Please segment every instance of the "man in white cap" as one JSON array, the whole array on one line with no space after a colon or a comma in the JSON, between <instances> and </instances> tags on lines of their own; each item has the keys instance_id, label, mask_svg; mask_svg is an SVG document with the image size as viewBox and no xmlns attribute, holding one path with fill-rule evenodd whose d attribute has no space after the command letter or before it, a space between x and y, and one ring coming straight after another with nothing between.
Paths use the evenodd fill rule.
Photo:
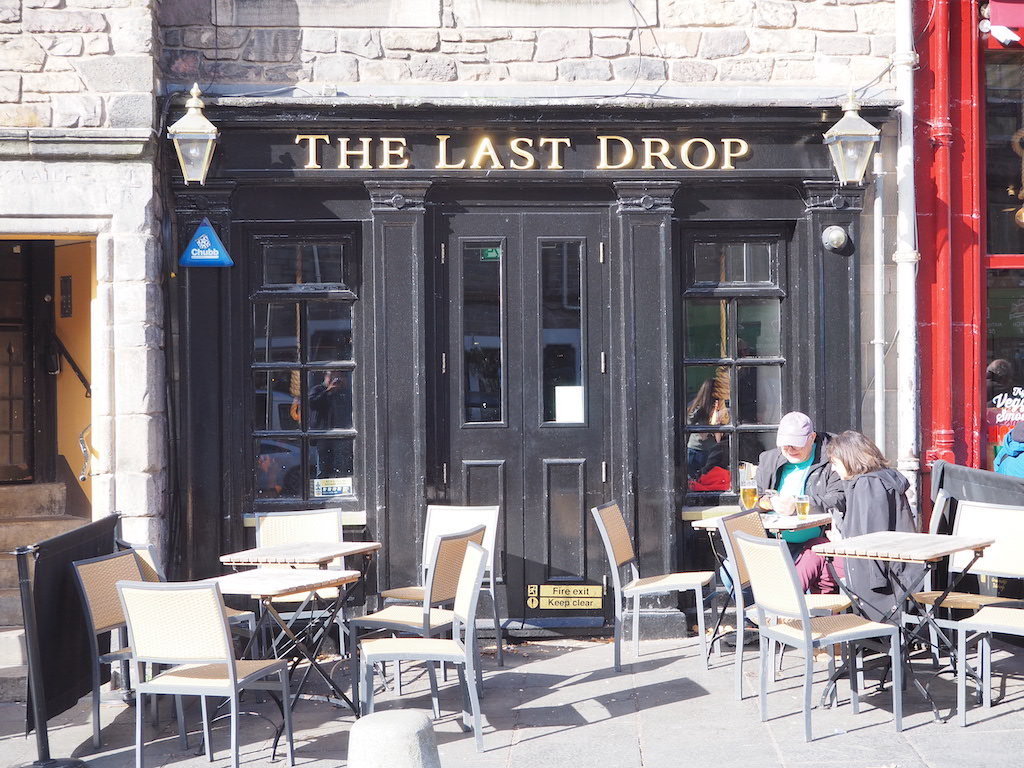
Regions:
<instances>
[{"instance_id":1,"label":"man in white cap","mask_svg":"<svg viewBox=\"0 0 1024 768\"><path fill-rule=\"evenodd\" d=\"M824 449L831 437L826 433L818 435L810 418L804 413L794 411L783 416L779 424L776 441L778 447L761 453L755 479L758 495L758 505L762 510L791 515L795 513L797 495L805 495L809 498L811 514L841 512L845 510L845 484L831 466ZM788 542L795 561L806 548L825 540L820 526L799 531L783 532L782 537ZM822 584L823 591L832 591L833 584ZM799 561L796 570L801 570Z\"/></svg>"}]
</instances>

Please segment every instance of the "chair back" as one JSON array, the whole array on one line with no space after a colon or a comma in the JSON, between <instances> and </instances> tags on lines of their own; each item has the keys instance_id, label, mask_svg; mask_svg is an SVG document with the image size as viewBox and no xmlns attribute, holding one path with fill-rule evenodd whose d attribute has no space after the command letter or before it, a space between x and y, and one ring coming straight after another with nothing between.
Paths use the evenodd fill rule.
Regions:
<instances>
[{"instance_id":1,"label":"chair back","mask_svg":"<svg viewBox=\"0 0 1024 768\"><path fill-rule=\"evenodd\" d=\"M134 550L127 550L84 560L72 562L92 636L125 626L125 619L116 585L119 580L142 580L144 575Z\"/></svg>"},{"instance_id":2,"label":"chair back","mask_svg":"<svg viewBox=\"0 0 1024 768\"><path fill-rule=\"evenodd\" d=\"M1021 507L961 500L957 504L953 527L953 535L994 538L994 543L984 551L983 555L970 569L971 574L1010 578L1024 578L1024 515L1024 511ZM950 572L962 572L973 558L973 551L957 552L950 559Z\"/></svg>"},{"instance_id":3,"label":"chair back","mask_svg":"<svg viewBox=\"0 0 1024 768\"><path fill-rule=\"evenodd\" d=\"M311 542L343 542L343 527L340 507L322 509L275 512L257 512L255 516L256 524L256 547ZM329 563L333 567L343 567L343 558L337 558Z\"/></svg>"},{"instance_id":4,"label":"chair back","mask_svg":"<svg viewBox=\"0 0 1024 768\"><path fill-rule=\"evenodd\" d=\"M478 544L470 542L467 546L457 587L454 605L454 616L453 637L458 638L458 624L465 626L467 647L473 647L475 640L475 620L483 576L489 558L486 549Z\"/></svg>"},{"instance_id":5,"label":"chair back","mask_svg":"<svg viewBox=\"0 0 1024 768\"><path fill-rule=\"evenodd\" d=\"M432 566L427 572L424 582L424 614L429 613L430 606L455 600L467 548L470 542L481 545L485 535L485 526L479 525L470 529L439 536L435 540L431 556Z\"/></svg>"},{"instance_id":6,"label":"chair back","mask_svg":"<svg viewBox=\"0 0 1024 768\"><path fill-rule=\"evenodd\" d=\"M151 545L141 545L131 547L138 558L144 581L157 582L163 582L167 580L163 570L156 555L155 548Z\"/></svg>"},{"instance_id":7,"label":"chair back","mask_svg":"<svg viewBox=\"0 0 1024 768\"><path fill-rule=\"evenodd\" d=\"M766 539L767 535L761 517L760 512L755 509L735 513L721 517L717 521L721 538L733 571L732 577L737 588L745 587L751 582L745 562L735 543L735 535L741 532L756 538Z\"/></svg>"},{"instance_id":8,"label":"chair back","mask_svg":"<svg viewBox=\"0 0 1024 768\"><path fill-rule=\"evenodd\" d=\"M936 495L933 504L927 532L930 534L939 534L941 527L949 514L949 509L951 500L945 490L939 490Z\"/></svg>"},{"instance_id":9,"label":"chair back","mask_svg":"<svg viewBox=\"0 0 1024 768\"><path fill-rule=\"evenodd\" d=\"M808 610L791 554L785 540L756 537L743 532L737 532L734 537L738 550L746 565L755 602L760 612L783 617L800 619L807 628L809 620Z\"/></svg>"},{"instance_id":10,"label":"chair back","mask_svg":"<svg viewBox=\"0 0 1024 768\"><path fill-rule=\"evenodd\" d=\"M434 541L438 535L467 530L470 526L485 525L485 533L482 545L488 554L485 570L489 585L493 584L496 559L496 542L500 513L500 506L483 506L428 505L425 521L422 555L423 571L427 571Z\"/></svg>"},{"instance_id":11,"label":"chair back","mask_svg":"<svg viewBox=\"0 0 1024 768\"><path fill-rule=\"evenodd\" d=\"M232 646L221 593L216 582L158 583L143 581L120 581L117 587L127 624L134 662L141 663L182 664L189 663L224 663L229 666L232 683L235 679Z\"/></svg>"}]
</instances>

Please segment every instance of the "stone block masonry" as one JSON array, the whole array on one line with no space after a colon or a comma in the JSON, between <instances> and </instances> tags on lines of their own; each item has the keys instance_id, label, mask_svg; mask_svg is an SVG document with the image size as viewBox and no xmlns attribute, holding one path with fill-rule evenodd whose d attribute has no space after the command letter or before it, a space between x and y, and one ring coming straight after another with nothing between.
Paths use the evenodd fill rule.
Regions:
<instances>
[{"instance_id":1,"label":"stone block masonry","mask_svg":"<svg viewBox=\"0 0 1024 768\"><path fill-rule=\"evenodd\" d=\"M822 87L822 72L839 78L837 88L846 88L851 70L861 77L885 72L894 22L894 0L859 0L855 4L833 0L639 0L632 5L612 0L566 0L559 2L516 0L390 0L386 19L379 4L364 0L343 0L346 14L374 6L374 13L361 13L358 21L332 20L341 10L309 15L314 0L301 1L291 13L266 11L257 27L251 18L252 4L233 0L215 0L220 19L214 30L208 13L189 18L161 5L162 69L172 81L183 83L190 78L213 79L220 86L287 82L289 71L295 75L294 85L317 95L384 86L470 82L513 86L557 81L627 88L642 80L645 92L656 82L736 87L743 84ZM233 62L231 67L215 66L224 58Z\"/></svg>"}]
</instances>

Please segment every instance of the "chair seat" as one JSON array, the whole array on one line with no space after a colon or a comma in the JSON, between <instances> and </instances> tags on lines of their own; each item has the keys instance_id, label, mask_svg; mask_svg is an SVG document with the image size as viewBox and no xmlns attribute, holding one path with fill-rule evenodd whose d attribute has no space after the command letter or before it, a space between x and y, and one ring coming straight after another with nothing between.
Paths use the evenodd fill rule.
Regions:
<instances>
[{"instance_id":1,"label":"chair seat","mask_svg":"<svg viewBox=\"0 0 1024 768\"><path fill-rule=\"evenodd\" d=\"M221 687L230 693L231 685L226 664L184 664L161 673L148 682L139 685L139 689L145 693L149 687L163 692L171 692L175 689L183 689ZM239 660L235 662L238 681L277 671L282 661L275 659L269 660Z\"/></svg>"},{"instance_id":2,"label":"chair seat","mask_svg":"<svg viewBox=\"0 0 1024 768\"><path fill-rule=\"evenodd\" d=\"M942 603L943 608L963 610L977 610L988 605L995 605L1004 603L1017 604L1022 602L1018 599L961 592L951 592ZM929 591L914 594L913 598L919 603L927 605L934 605L944 592L940 591Z\"/></svg>"},{"instance_id":3,"label":"chair seat","mask_svg":"<svg viewBox=\"0 0 1024 768\"><path fill-rule=\"evenodd\" d=\"M827 611L834 613L840 613L850 608L851 604L850 599L841 594L806 594L805 598L808 609L812 615Z\"/></svg>"},{"instance_id":4,"label":"chair seat","mask_svg":"<svg viewBox=\"0 0 1024 768\"><path fill-rule=\"evenodd\" d=\"M962 629L990 632L1004 632L1010 634L1020 635L1024 634L1024 609L987 606L980 609L976 614L959 622L958 624Z\"/></svg>"},{"instance_id":5,"label":"chair seat","mask_svg":"<svg viewBox=\"0 0 1024 768\"><path fill-rule=\"evenodd\" d=\"M422 586L406 586L385 590L381 592L381 597L385 599L399 600L422 603L424 596L424 590Z\"/></svg>"},{"instance_id":6,"label":"chair seat","mask_svg":"<svg viewBox=\"0 0 1024 768\"><path fill-rule=\"evenodd\" d=\"M421 605L391 605L371 614L353 619L353 624L363 627L373 627L385 629L395 629L401 631L414 631L423 626L423 610ZM442 629L452 623L454 614L451 610L435 608L430 610L429 627L431 631Z\"/></svg>"},{"instance_id":7,"label":"chair seat","mask_svg":"<svg viewBox=\"0 0 1024 768\"><path fill-rule=\"evenodd\" d=\"M698 571L695 572L672 573L656 576L638 578L625 585L622 590L624 595L641 594L648 592L664 592L693 589L707 584L714 578L714 571Z\"/></svg>"},{"instance_id":8,"label":"chair seat","mask_svg":"<svg viewBox=\"0 0 1024 768\"><path fill-rule=\"evenodd\" d=\"M452 639L411 637L413 638L380 638L363 640L361 644L361 652L368 663L383 660L429 660L465 663L465 649Z\"/></svg>"},{"instance_id":9,"label":"chair seat","mask_svg":"<svg viewBox=\"0 0 1024 768\"><path fill-rule=\"evenodd\" d=\"M870 621L854 614L843 613L835 615L811 618L811 636L813 643L827 638L830 643L844 642L866 636L877 636L887 634L897 630L893 625ZM799 644L804 641L802 622L797 619L786 619L770 625L770 632L789 638Z\"/></svg>"}]
</instances>

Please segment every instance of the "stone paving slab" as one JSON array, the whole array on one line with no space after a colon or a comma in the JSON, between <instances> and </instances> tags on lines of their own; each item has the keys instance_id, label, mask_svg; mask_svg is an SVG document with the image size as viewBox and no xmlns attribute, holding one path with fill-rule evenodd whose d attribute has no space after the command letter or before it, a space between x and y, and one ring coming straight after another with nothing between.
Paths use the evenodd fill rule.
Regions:
<instances>
[{"instance_id":1,"label":"stone paving slab","mask_svg":"<svg viewBox=\"0 0 1024 768\"><path fill-rule=\"evenodd\" d=\"M916 690L904 692L904 732L896 733L892 720L890 687L879 693L869 686L858 715L853 715L846 682L839 683L839 707L813 710L814 743L804 743L801 709L801 658L787 653L781 678L770 686L767 723L760 721L756 691L756 654L748 650L745 700L734 700L731 655L716 656L705 670L693 638L681 646L678 641L643 641L639 659L627 648L621 675L611 671L611 645L603 640L534 641L510 647L504 670L497 667L492 654L485 656L484 753L476 753L471 735L460 729L461 698L454 675L441 687L441 718L434 723L442 761L447 768L505 768L514 765L560 768L606 764L632 768L674 768L680 764L721 768L808 768L827 764L835 768L993 768L1017 764L1024 749L1024 652L1006 645L996 652L995 692L1003 697L988 711L975 704L969 711L969 728L959 728L954 714L955 688L951 674L938 675L928 683L947 722L937 722ZM102 708L104 747L92 751L88 697L50 723L51 754L55 757L75 756L95 768L130 768L134 765L133 742L134 708L109 695ZM341 768L345 763L352 714L326 703L301 700L295 711L297 766ZM169 705L165 702L158 727L146 726L146 768L199 768L210 765L201 752L197 706L190 706L186 716L192 732L189 751L180 749ZM286 765L282 757L271 763L270 744L279 715L273 703L247 701L244 707L259 714L241 718L241 766ZM35 760L35 739L23 737L24 707L0 704L0 766L24 765ZM376 698L376 708L430 708L426 676L421 668L411 665L404 671L405 696L381 689ZM226 718L214 725L215 768L230 766ZM816 665L815 702L827 671L823 663ZM929 681L930 668L924 659L915 665L922 680ZM333 669L336 679L346 681L347 667L341 663Z\"/></svg>"}]
</instances>

